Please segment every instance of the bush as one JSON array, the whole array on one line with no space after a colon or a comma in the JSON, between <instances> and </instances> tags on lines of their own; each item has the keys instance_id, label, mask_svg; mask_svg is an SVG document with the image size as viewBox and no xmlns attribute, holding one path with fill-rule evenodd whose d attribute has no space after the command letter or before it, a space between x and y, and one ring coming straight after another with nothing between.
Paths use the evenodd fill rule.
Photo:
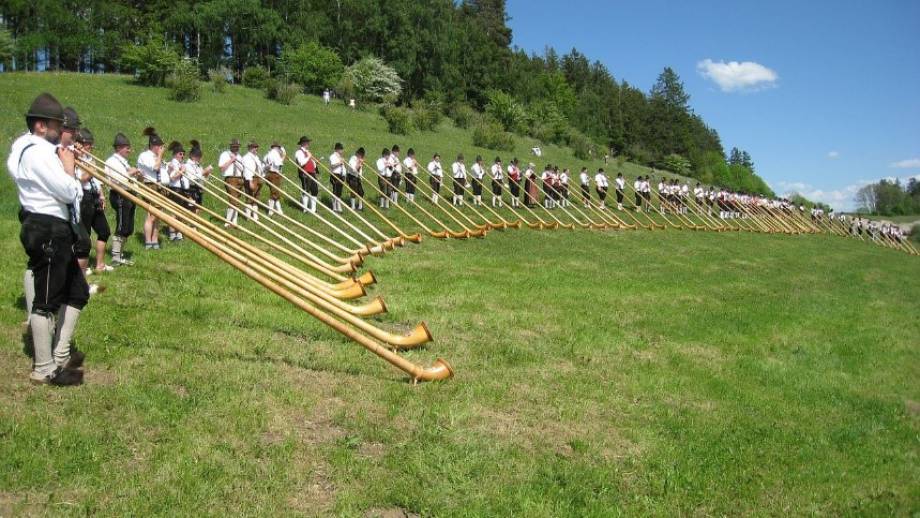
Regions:
<instances>
[{"instance_id":1,"label":"bush","mask_svg":"<svg viewBox=\"0 0 920 518\"><path fill-rule=\"evenodd\" d=\"M416 128L421 131L433 131L441 121L441 114L440 107L437 103L424 101L417 103L413 110L413 123Z\"/></svg>"},{"instance_id":2,"label":"bush","mask_svg":"<svg viewBox=\"0 0 920 518\"><path fill-rule=\"evenodd\" d=\"M409 134L412 128L412 122L409 111L407 109L390 105L383 105L380 109L380 113L387 123L390 133L401 135L405 135Z\"/></svg>"},{"instance_id":3,"label":"bush","mask_svg":"<svg viewBox=\"0 0 920 518\"><path fill-rule=\"evenodd\" d=\"M451 106L449 115L451 119L453 119L455 125L459 128L466 129L473 125L478 114L468 105L460 103L457 103Z\"/></svg>"},{"instance_id":4,"label":"bush","mask_svg":"<svg viewBox=\"0 0 920 518\"><path fill-rule=\"evenodd\" d=\"M245 69L242 75L241 81L244 87L259 89L264 89L268 86L267 84L271 77L269 71L265 68L261 66L252 66Z\"/></svg>"},{"instance_id":5,"label":"bush","mask_svg":"<svg viewBox=\"0 0 920 518\"><path fill-rule=\"evenodd\" d=\"M213 88L216 93L224 93L228 84L232 78L232 72L226 67L218 67L220 68L208 70L208 76Z\"/></svg>"},{"instance_id":6,"label":"bush","mask_svg":"<svg viewBox=\"0 0 920 518\"><path fill-rule=\"evenodd\" d=\"M317 93L326 88L332 88L338 83L343 73L344 68L341 60L334 50L322 46L315 42L310 42L295 48L285 49L282 53L279 65L282 72L288 81L303 85L305 91Z\"/></svg>"},{"instance_id":7,"label":"bush","mask_svg":"<svg viewBox=\"0 0 920 518\"><path fill-rule=\"evenodd\" d=\"M476 125L473 131L472 139L475 146L482 147L494 150L505 150L510 151L514 149L514 140L512 135L504 130L501 124L493 120L488 119L484 119Z\"/></svg>"},{"instance_id":8,"label":"bush","mask_svg":"<svg viewBox=\"0 0 920 518\"><path fill-rule=\"evenodd\" d=\"M582 160L587 160L595 158L598 152L599 147L585 135L579 131L574 129L570 129L568 137L568 144L572 149L575 156Z\"/></svg>"},{"instance_id":9,"label":"bush","mask_svg":"<svg viewBox=\"0 0 920 518\"><path fill-rule=\"evenodd\" d=\"M180 102L194 102L200 99L201 91L198 66L194 60L188 59L182 59L168 76L165 81L166 85L170 90L170 98Z\"/></svg>"},{"instance_id":10,"label":"bush","mask_svg":"<svg viewBox=\"0 0 920 518\"><path fill-rule=\"evenodd\" d=\"M177 50L173 47L168 45L160 38L152 38L143 45L127 44L122 49L121 63L122 67L133 71L137 82L146 86L162 86L166 84L167 77L174 72L176 68L182 60Z\"/></svg>"},{"instance_id":11,"label":"bush","mask_svg":"<svg viewBox=\"0 0 920 518\"><path fill-rule=\"evenodd\" d=\"M361 101L378 102L391 102L398 98L402 91L402 80L394 69L384 63L381 59L370 56L362 59L347 68L343 74L338 86L340 90L347 81L353 93L353 97Z\"/></svg>"},{"instance_id":12,"label":"bush","mask_svg":"<svg viewBox=\"0 0 920 518\"><path fill-rule=\"evenodd\" d=\"M503 126L504 130L515 132L520 131L524 124L525 116L523 108L507 93L497 90L492 90L487 94L489 99L485 109L486 113L492 117Z\"/></svg>"},{"instance_id":13,"label":"bush","mask_svg":"<svg viewBox=\"0 0 920 518\"><path fill-rule=\"evenodd\" d=\"M920 243L920 224L916 224L912 226L912 227L909 235L911 240L917 243Z\"/></svg>"},{"instance_id":14,"label":"bush","mask_svg":"<svg viewBox=\"0 0 920 518\"><path fill-rule=\"evenodd\" d=\"M282 81L275 79L269 79L266 84L266 98L273 100L285 105L289 105L293 104L297 97L302 91L303 87L297 84Z\"/></svg>"}]
</instances>

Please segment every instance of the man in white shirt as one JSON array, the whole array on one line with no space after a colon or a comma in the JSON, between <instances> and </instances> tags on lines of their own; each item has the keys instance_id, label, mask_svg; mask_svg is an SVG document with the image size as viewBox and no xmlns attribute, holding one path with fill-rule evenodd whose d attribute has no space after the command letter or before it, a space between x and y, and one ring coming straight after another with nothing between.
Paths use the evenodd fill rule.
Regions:
<instances>
[{"instance_id":1,"label":"man in white shirt","mask_svg":"<svg viewBox=\"0 0 920 518\"><path fill-rule=\"evenodd\" d=\"M650 212L651 208L651 190L650 179L649 175L646 175L642 183L643 195L645 203L646 212Z\"/></svg>"},{"instance_id":2,"label":"man in white shirt","mask_svg":"<svg viewBox=\"0 0 920 518\"><path fill-rule=\"evenodd\" d=\"M116 190L111 189L109 201L115 211L116 222L111 253L113 265L130 265L134 263L126 258L123 250L124 244L133 233L136 207L134 203L120 195ZM114 139L113 145L114 153L105 161L105 171L108 177L113 181L123 185L128 185L128 178L140 179L141 175L140 171L130 165L127 159L132 151L129 139L123 133L118 133Z\"/></svg>"},{"instance_id":3,"label":"man in white shirt","mask_svg":"<svg viewBox=\"0 0 920 518\"><path fill-rule=\"evenodd\" d=\"M496 157L495 161L490 170L492 182L491 184L492 190L492 207L502 207L502 193L504 170L500 157Z\"/></svg>"},{"instance_id":4,"label":"man in white shirt","mask_svg":"<svg viewBox=\"0 0 920 518\"><path fill-rule=\"evenodd\" d=\"M609 184L608 179L603 168L599 168L594 180L597 193L600 201L599 206L600 210L605 208L605 201Z\"/></svg>"},{"instance_id":5,"label":"man in white shirt","mask_svg":"<svg viewBox=\"0 0 920 518\"><path fill-rule=\"evenodd\" d=\"M80 209L81 215L81 222L89 238L94 231L96 235L95 248L96 256L95 272L106 272L114 269L110 266L105 264L105 252L106 244L111 233L105 214L106 199L102 183L90 175L88 170L81 172L81 168L77 165L77 177L82 184L83 192ZM75 137L76 142L89 154L94 150L94 137L88 128L82 128L77 133ZM86 256L80 263L81 268L86 269L89 264L88 252ZM79 162L94 160L89 155L84 154Z\"/></svg>"},{"instance_id":6,"label":"man in white shirt","mask_svg":"<svg viewBox=\"0 0 920 518\"><path fill-rule=\"evenodd\" d=\"M544 208L550 209L554 208L553 205L552 193L553 173L550 165L548 164L540 175L540 179L542 183L544 195Z\"/></svg>"},{"instance_id":7,"label":"man in white shirt","mask_svg":"<svg viewBox=\"0 0 920 518\"><path fill-rule=\"evenodd\" d=\"M366 153L364 147L359 147L353 156L349 159L346 180L351 192L350 204L353 210L363 210L363 199L365 194L363 187L363 170Z\"/></svg>"},{"instance_id":8,"label":"man in white shirt","mask_svg":"<svg viewBox=\"0 0 920 518\"><path fill-rule=\"evenodd\" d=\"M643 184L641 176L637 176L636 180L635 180L633 185L635 201L635 210L639 212L642 208L643 203L642 190L642 184Z\"/></svg>"},{"instance_id":9,"label":"man in white shirt","mask_svg":"<svg viewBox=\"0 0 920 518\"><path fill-rule=\"evenodd\" d=\"M584 208L588 208L590 203L590 187L591 183L589 174L588 173L588 168L583 166L579 174L579 184L584 206Z\"/></svg>"},{"instance_id":10,"label":"man in white shirt","mask_svg":"<svg viewBox=\"0 0 920 518\"><path fill-rule=\"evenodd\" d=\"M399 156L400 148L397 144L392 147L388 163L390 167L390 171L389 182L391 185L389 192L390 198L393 204L398 204L399 191L402 178L402 163Z\"/></svg>"},{"instance_id":11,"label":"man in white shirt","mask_svg":"<svg viewBox=\"0 0 920 518\"><path fill-rule=\"evenodd\" d=\"M171 196L169 198L176 203L180 205L187 205L185 198L186 194L183 188L184 183L185 165L185 150L183 145L177 141L173 141L166 147L170 152L171 158L165 165L166 172L164 177ZM171 241L177 241L185 239L181 233L177 231L173 226L168 227L168 239Z\"/></svg>"},{"instance_id":12,"label":"man in white shirt","mask_svg":"<svg viewBox=\"0 0 920 518\"><path fill-rule=\"evenodd\" d=\"M138 156L137 167L142 173L142 180L144 184L151 188L164 184L163 179L165 168L163 157L165 147L163 142L153 127L147 127L142 134L148 137L148 148ZM144 224L145 250L159 250L160 246L158 241L159 229L158 219L148 211Z\"/></svg>"},{"instance_id":13,"label":"man in white shirt","mask_svg":"<svg viewBox=\"0 0 920 518\"><path fill-rule=\"evenodd\" d=\"M268 216L271 217L274 213L283 214L282 205L280 201L280 190L282 187L282 170L286 157L287 159L286 151L277 140L271 143L270 151L263 157L263 161L266 171L266 178L270 191L270 198L268 202Z\"/></svg>"},{"instance_id":14,"label":"man in white shirt","mask_svg":"<svg viewBox=\"0 0 920 518\"><path fill-rule=\"evenodd\" d=\"M623 209L624 192L626 184L626 182L622 174L623 173L618 173L615 182L615 191L617 203L617 209L622 211Z\"/></svg>"},{"instance_id":15,"label":"man in white shirt","mask_svg":"<svg viewBox=\"0 0 920 518\"><path fill-rule=\"evenodd\" d=\"M334 146L334 152L329 156L330 172L330 182L333 196L332 203L332 207L333 211L339 213L343 212L343 207L341 201L344 183L346 179L346 163L343 154L344 146L338 142Z\"/></svg>"},{"instance_id":16,"label":"man in white shirt","mask_svg":"<svg viewBox=\"0 0 920 518\"><path fill-rule=\"evenodd\" d=\"M485 170L481 155L477 155L475 161L470 170L474 205L481 205L482 185L482 181L485 174Z\"/></svg>"},{"instance_id":17,"label":"man in white shirt","mask_svg":"<svg viewBox=\"0 0 920 518\"><path fill-rule=\"evenodd\" d=\"M238 139L234 138L230 142L229 149L222 152L218 160L218 166L222 173L223 180L227 186L225 189L228 193L230 204L226 210L226 218L225 227L236 225L238 220L239 194L243 187L244 180L242 158L239 153L240 143Z\"/></svg>"},{"instance_id":18,"label":"man in white shirt","mask_svg":"<svg viewBox=\"0 0 920 518\"><path fill-rule=\"evenodd\" d=\"M418 177L418 170L419 166L415 158L415 150L411 148L407 151L407 155L403 162L405 174L405 193L407 198L410 202L414 202L416 191L416 184Z\"/></svg>"},{"instance_id":19,"label":"man in white shirt","mask_svg":"<svg viewBox=\"0 0 920 518\"><path fill-rule=\"evenodd\" d=\"M186 170L184 176L188 184L187 188L188 194L196 204L192 209L196 213L200 212L200 207L203 202L203 191L202 186L213 170L213 166L201 167L201 160L203 156L200 144L197 140L191 140L191 149L189 152L189 157L185 165Z\"/></svg>"},{"instance_id":20,"label":"man in white shirt","mask_svg":"<svg viewBox=\"0 0 920 518\"><path fill-rule=\"evenodd\" d=\"M301 183L301 189L302 193L301 202L302 208L304 213L315 213L318 193L317 172L318 163L309 148L312 140L306 136L301 136L298 142L298 148L295 154L295 162L298 167L298 173Z\"/></svg>"},{"instance_id":21,"label":"man in white shirt","mask_svg":"<svg viewBox=\"0 0 920 518\"><path fill-rule=\"evenodd\" d=\"M391 153L389 148L384 148L380 156L376 162L376 170L378 185L378 189L380 193L378 200L378 204L380 208L389 208L391 201L391 193L392 187L390 182L392 174L390 155Z\"/></svg>"},{"instance_id":22,"label":"man in white shirt","mask_svg":"<svg viewBox=\"0 0 920 518\"><path fill-rule=\"evenodd\" d=\"M50 94L41 94L34 100L26 114L28 132L14 141L7 162L7 168L16 185L19 199L21 228L20 240L28 257L28 267L33 288L32 306L29 318L34 354L30 380L36 384L77 385L82 383L83 375L78 369L83 363L83 354L71 356L71 341L80 313L90 298L88 286L73 252L79 215L76 211L83 193L75 171L76 157L70 147L58 147L64 116L63 106ZM55 329L55 317L62 319L59 328Z\"/></svg>"},{"instance_id":23,"label":"man in white shirt","mask_svg":"<svg viewBox=\"0 0 920 518\"><path fill-rule=\"evenodd\" d=\"M443 180L443 169L440 160L440 155L436 152L427 166L427 169L429 173L429 184L432 191L431 201L435 204L439 204L440 190Z\"/></svg>"},{"instance_id":24,"label":"man in white shirt","mask_svg":"<svg viewBox=\"0 0 920 518\"><path fill-rule=\"evenodd\" d=\"M521 188L521 182L522 174L519 168L519 159L514 157L507 168L508 180L508 184L511 197L511 207L519 207L519 199Z\"/></svg>"},{"instance_id":25,"label":"man in white shirt","mask_svg":"<svg viewBox=\"0 0 920 518\"><path fill-rule=\"evenodd\" d=\"M248 143L247 152L242 158L243 168L243 181L244 191L248 196L245 201L245 217L257 222L259 218L258 203L263 182L264 168L264 164L259 155L259 145L256 141L252 140Z\"/></svg>"},{"instance_id":26,"label":"man in white shirt","mask_svg":"<svg viewBox=\"0 0 920 518\"><path fill-rule=\"evenodd\" d=\"M564 168L562 172L558 177L558 194L560 203L562 207L569 207L569 181L570 181L568 168Z\"/></svg>"},{"instance_id":27,"label":"man in white shirt","mask_svg":"<svg viewBox=\"0 0 920 518\"><path fill-rule=\"evenodd\" d=\"M462 206L464 203L464 189L467 175L463 153L458 153L456 161L452 164L453 196L452 203L457 206Z\"/></svg>"}]
</instances>

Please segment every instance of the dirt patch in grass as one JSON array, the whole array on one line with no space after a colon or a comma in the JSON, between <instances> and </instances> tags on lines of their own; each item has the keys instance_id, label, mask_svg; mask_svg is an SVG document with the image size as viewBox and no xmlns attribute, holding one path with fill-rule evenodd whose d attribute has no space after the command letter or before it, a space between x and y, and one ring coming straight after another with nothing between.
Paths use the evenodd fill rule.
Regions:
<instances>
[{"instance_id":1,"label":"dirt patch in grass","mask_svg":"<svg viewBox=\"0 0 920 518\"><path fill-rule=\"evenodd\" d=\"M364 518L420 518L419 514L407 510L399 507L391 507L389 508L374 508L367 510L364 514Z\"/></svg>"},{"instance_id":2,"label":"dirt patch in grass","mask_svg":"<svg viewBox=\"0 0 920 518\"><path fill-rule=\"evenodd\" d=\"M915 401L911 400L905 400L905 408L908 415L912 417L916 417L920 416L920 402Z\"/></svg>"}]
</instances>

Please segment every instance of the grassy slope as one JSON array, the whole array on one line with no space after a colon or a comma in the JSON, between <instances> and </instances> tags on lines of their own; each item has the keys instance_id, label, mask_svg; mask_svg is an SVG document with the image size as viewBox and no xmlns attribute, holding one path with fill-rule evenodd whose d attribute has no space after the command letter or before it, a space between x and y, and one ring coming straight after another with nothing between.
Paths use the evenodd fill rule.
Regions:
<instances>
[{"instance_id":1,"label":"grassy slope","mask_svg":"<svg viewBox=\"0 0 920 518\"><path fill-rule=\"evenodd\" d=\"M92 301L77 339L88 355L87 386L74 390L31 389L26 383L27 359L21 354L21 261L11 184L4 174L0 250L5 258L0 287L0 515L12 510L74 514L279 514L285 512L361 514L367 510L397 507L425 514L605 515L612 513L911 514L920 506L917 435L920 398L918 359L920 263L907 255L841 238L674 232L509 232L470 242L430 241L371 262L392 312L380 320L390 326L428 320L437 341L426 350L407 354L422 363L443 355L458 372L451 382L410 387L400 374L269 294L190 243L137 257L136 267L107 276L108 291ZM0 75L0 157L5 158L10 136L21 131L20 112L37 91L47 89L79 108L104 143L119 129L136 136L144 125L154 122L165 137L200 137L211 152L235 130L290 142L306 131L323 150L336 138L373 149L397 142L430 152L475 154L466 133L444 126L438 133L396 138L372 115L325 108L307 98L292 109L261 101L255 92L236 89L189 107L165 101L163 91L125 86L123 78ZM551 149L547 160L576 165L559 150Z\"/></svg>"}]
</instances>

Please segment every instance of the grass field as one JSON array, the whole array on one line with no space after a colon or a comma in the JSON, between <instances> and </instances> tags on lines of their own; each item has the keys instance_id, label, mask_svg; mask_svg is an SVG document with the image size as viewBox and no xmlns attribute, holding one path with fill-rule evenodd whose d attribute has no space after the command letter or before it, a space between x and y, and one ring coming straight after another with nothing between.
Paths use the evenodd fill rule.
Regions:
<instances>
[{"instance_id":1,"label":"grass field","mask_svg":"<svg viewBox=\"0 0 920 518\"><path fill-rule=\"evenodd\" d=\"M436 342L405 356L424 364L444 356L457 372L451 381L411 386L403 374L272 295L190 242L135 256L136 266L104 276L107 291L91 300L76 339L88 356L85 386L62 390L31 387L27 379L29 361L22 351L21 251L13 185L6 174L0 184L0 250L7 259L0 271L0 515L367 515L528 516L691 515L916 515L920 510L920 347L920 263L915 257L841 237L694 232L496 231L483 240L441 242L431 239L370 261L391 312L375 320L391 328L427 321ZM77 108L104 145L121 129L139 144L141 127L154 123L166 139L200 137L212 161L219 144L234 135L284 139L290 150L300 133L310 134L318 151L336 140L373 149L396 142L429 153L475 155L467 134L445 123L438 132L401 137L389 135L377 115L327 107L303 97L293 109L262 100L260 93L236 88L188 106L166 101L164 90L133 87L120 77L0 74L0 159L23 126L21 113L38 91L49 90ZM550 148L546 160L579 167L565 150ZM524 158L528 143L521 140L517 154Z\"/></svg>"}]
</instances>

